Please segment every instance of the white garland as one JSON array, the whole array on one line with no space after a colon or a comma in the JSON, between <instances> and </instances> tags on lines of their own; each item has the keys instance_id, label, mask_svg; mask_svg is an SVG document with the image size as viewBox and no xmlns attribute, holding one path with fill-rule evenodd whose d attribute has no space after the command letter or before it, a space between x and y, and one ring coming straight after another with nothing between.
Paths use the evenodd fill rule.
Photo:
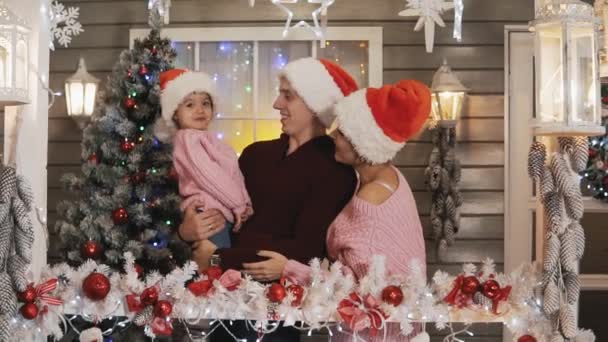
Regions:
<instances>
[{"instance_id":1,"label":"white garland","mask_svg":"<svg viewBox=\"0 0 608 342\"><path fill-rule=\"evenodd\" d=\"M533 290L540 286L535 265L524 265L508 275L495 273L495 266L491 259L485 260L479 271L474 264L464 264L462 276L477 276L481 283L489 279L495 279L502 287L511 286L511 295L500 303L497 315L481 305L472 303L462 308L450 305L443 299L454 288L456 277L441 271L436 272L430 284L426 282L425 267L416 261L411 263L409 274L404 277L387 276L383 256L374 256L367 276L356 283L351 275L345 275L341 264L337 262L331 265L317 259L311 260L312 274L311 286L305 287L304 297L300 306L292 306L293 293L287 291L287 297L280 303L271 303L265 294L269 285L264 285L246 276L241 278L237 288L224 288L221 278L213 280L213 290L206 296L196 297L184 284L195 276L196 264L191 262L163 277L157 273L152 273L144 279L139 278L134 266L134 257L129 253L125 253L125 274L120 274L90 260L78 268L72 268L64 264L48 267L42 273L42 282L54 278L59 280L57 288L48 294L63 300L64 305L51 307L48 312L31 321L26 320L18 313L11 322L16 336L21 339L29 334L36 333L60 338L63 333L60 323L65 323L64 315L79 315L92 322L99 322L110 317L125 316L132 321L137 312L127 312L126 296L131 294L138 297L147 288L154 287L158 288L158 300L168 300L174 308L168 320L180 320L193 325L201 320L236 320L245 319L257 330L267 333L278 327L269 320L280 320L299 329L310 331L335 327L357 338L357 332L350 331L338 311L342 301L355 294L361 298L371 295L377 305L372 308L365 308L361 302L357 308L371 312L383 312L387 318L382 318L380 328L385 326L388 321L400 323L402 334L410 334L413 330L412 322L435 322L438 329L449 327L451 322L504 322L515 334L533 334L540 342L550 324L543 317ZM100 301L92 301L82 293L82 281L92 272L102 273L110 279L111 289L107 297ZM391 285L398 286L404 294L404 301L396 307L381 301L382 289ZM144 329L147 335L154 337L154 333L148 322ZM193 281L207 280L207 275L201 275ZM366 320L366 328L371 327L371 320ZM385 329L379 329L380 337L385 333ZM254 327L253 319L259 322Z\"/></svg>"}]
</instances>

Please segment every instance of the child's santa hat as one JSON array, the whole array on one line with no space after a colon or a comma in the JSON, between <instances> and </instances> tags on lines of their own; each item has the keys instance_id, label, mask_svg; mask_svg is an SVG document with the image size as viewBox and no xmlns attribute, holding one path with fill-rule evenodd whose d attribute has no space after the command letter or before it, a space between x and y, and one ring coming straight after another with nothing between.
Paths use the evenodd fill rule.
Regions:
<instances>
[{"instance_id":1,"label":"child's santa hat","mask_svg":"<svg viewBox=\"0 0 608 342\"><path fill-rule=\"evenodd\" d=\"M342 67L326 59L317 59L309 57L296 60L287 64L280 73L278 77L285 77L290 83L292 87L326 127L330 127L334 119L331 109L336 102L358 89L356 82Z\"/></svg>"},{"instance_id":2,"label":"child's santa hat","mask_svg":"<svg viewBox=\"0 0 608 342\"><path fill-rule=\"evenodd\" d=\"M218 105L218 98L215 83L206 73L191 71L184 69L171 69L160 74L161 102L161 118L158 119L155 125L155 136L160 140L164 142L169 142L176 132L177 128L173 119L174 114L185 97L194 92L205 92L210 96L215 110Z\"/></svg>"},{"instance_id":3,"label":"child's santa hat","mask_svg":"<svg viewBox=\"0 0 608 342\"><path fill-rule=\"evenodd\" d=\"M346 97L335 105L336 124L341 133L351 142L358 155L372 164L380 164L391 160L401 148L405 145L406 141L420 130L429 116L431 108L431 92L427 86L417 81L411 80L403 80L393 85L386 85L381 88L373 88L361 89Z\"/></svg>"}]
</instances>

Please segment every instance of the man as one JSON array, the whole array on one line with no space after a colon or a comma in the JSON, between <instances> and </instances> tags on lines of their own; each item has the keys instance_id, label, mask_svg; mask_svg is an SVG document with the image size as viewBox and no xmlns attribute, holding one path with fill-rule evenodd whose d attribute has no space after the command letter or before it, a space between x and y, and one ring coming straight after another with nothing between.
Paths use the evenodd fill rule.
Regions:
<instances>
[{"instance_id":1,"label":"man","mask_svg":"<svg viewBox=\"0 0 608 342\"><path fill-rule=\"evenodd\" d=\"M266 259L256 251L263 250L275 251L306 264L312 258L325 256L325 243L327 228L353 195L356 184L356 179L353 168L335 162L333 141L324 133L332 121L332 107L335 102L357 89L355 81L339 66L329 61L306 58L289 63L279 75L280 83L279 94L272 107L280 112L283 133L279 139L254 143L244 150L239 160L240 167L253 204L254 214L243 226L241 231L233 236L232 248L218 249L208 240L198 241L192 257L200 264L208 264L213 254L219 258L222 269L243 269L243 263L260 262ZM179 235L187 241L206 239L224 226L224 217L215 209L199 214L194 207L186 209ZM299 332L293 329L279 329L264 340L298 341ZM247 337L242 326L232 331L239 337ZM217 331L211 336L215 340L222 340ZM254 341L257 333L250 331Z\"/></svg>"}]
</instances>

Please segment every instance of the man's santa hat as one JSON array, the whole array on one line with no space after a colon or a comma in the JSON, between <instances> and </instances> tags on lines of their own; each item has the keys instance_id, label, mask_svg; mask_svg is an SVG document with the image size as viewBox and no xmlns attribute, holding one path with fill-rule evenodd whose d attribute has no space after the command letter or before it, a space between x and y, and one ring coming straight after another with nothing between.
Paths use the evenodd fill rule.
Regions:
<instances>
[{"instance_id":1,"label":"man's santa hat","mask_svg":"<svg viewBox=\"0 0 608 342\"><path fill-rule=\"evenodd\" d=\"M380 164L392 160L398 151L405 145L406 141L420 130L429 116L431 109L431 92L427 86L417 81L411 80L403 80L393 85L386 85L381 88L368 88L357 91L346 97L335 105L336 125L339 130L352 144L357 154L367 161L373 164Z\"/></svg>"},{"instance_id":2,"label":"man's santa hat","mask_svg":"<svg viewBox=\"0 0 608 342\"><path fill-rule=\"evenodd\" d=\"M184 69L171 69L160 74L161 102L161 118L158 119L155 125L155 136L160 140L164 142L169 142L175 134L178 129L174 122L173 117L183 99L190 94L194 92L205 92L210 96L215 111L218 105L218 98L215 83L207 73L191 71Z\"/></svg>"},{"instance_id":3,"label":"man's santa hat","mask_svg":"<svg viewBox=\"0 0 608 342\"><path fill-rule=\"evenodd\" d=\"M285 77L290 83L293 88L303 100L306 104L317 116L325 127L330 127L334 119L331 109L336 102L358 89L356 82L342 67L326 59L317 59L310 57L296 60L287 64L279 74L279 77Z\"/></svg>"}]
</instances>

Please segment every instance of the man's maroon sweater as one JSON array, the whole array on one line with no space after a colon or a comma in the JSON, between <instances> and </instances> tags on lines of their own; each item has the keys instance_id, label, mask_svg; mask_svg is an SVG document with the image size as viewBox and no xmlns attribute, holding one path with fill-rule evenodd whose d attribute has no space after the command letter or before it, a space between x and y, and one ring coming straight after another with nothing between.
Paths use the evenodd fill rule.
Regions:
<instances>
[{"instance_id":1,"label":"man's maroon sweater","mask_svg":"<svg viewBox=\"0 0 608 342\"><path fill-rule=\"evenodd\" d=\"M242 263L259 261L265 259L257 256L257 251L262 250L276 251L291 259L306 263L313 257L326 257L325 239L328 227L338 214L352 197L356 186L356 177L352 167L337 163L334 158L335 147L330 137L326 136L317 137L299 147L296 151L286 156L288 148L288 135L282 135L279 139L254 143L244 150L239 160L240 167L253 204L254 214L243 226L241 232L232 236L232 248L218 249L221 260L222 268L242 269Z\"/></svg>"}]
</instances>

